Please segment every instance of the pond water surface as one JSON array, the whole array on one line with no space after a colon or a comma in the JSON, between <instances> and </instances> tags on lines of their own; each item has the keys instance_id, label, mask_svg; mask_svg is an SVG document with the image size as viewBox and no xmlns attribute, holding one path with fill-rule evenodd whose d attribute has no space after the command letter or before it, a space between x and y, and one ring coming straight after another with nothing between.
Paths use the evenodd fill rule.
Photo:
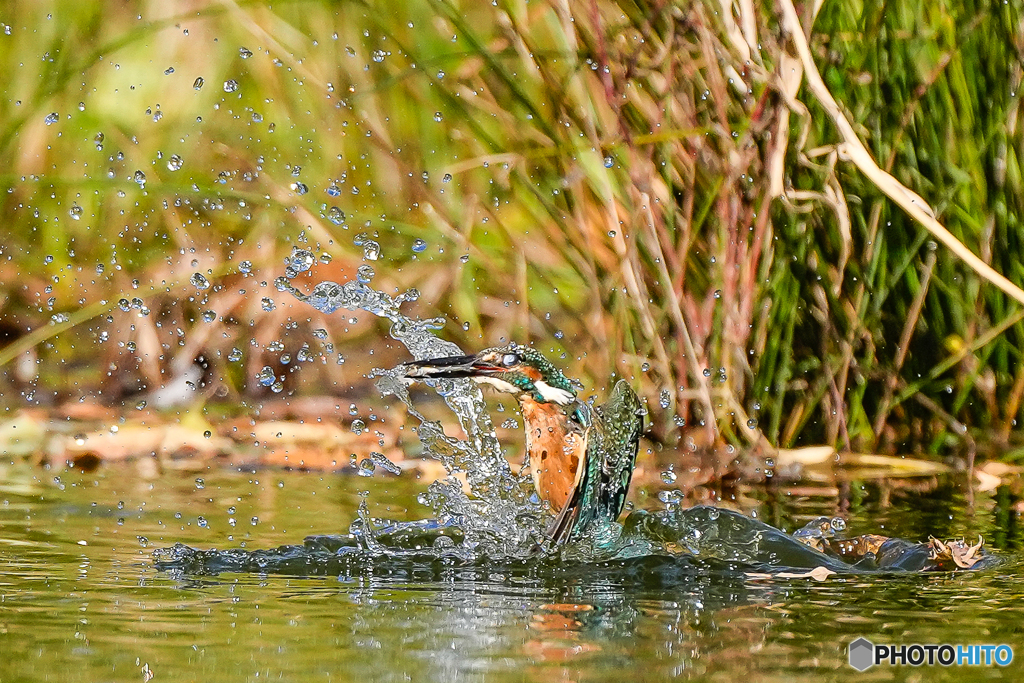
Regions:
<instances>
[{"instance_id":1,"label":"pond water surface","mask_svg":"<svg viewBox=\"0 0 1024 683\"><path fill-rule=\"evenodd\" d=\"M372 563L341 573L314 576L237 573L194 575L157 569L152 550L182 542L199 548L264 548L301 543L305 535L346 533L365 492L371 514L403 520L422 519L430 512L414 501L424 487L411 476L388 478L275 471L175 471L145 479L134 466L104 467L93 473L53 472L21 465L0 466L0 681L212 680L373 681L694 680L875 680L897 676L907 680L1020 679L1024 657L1024 587L1021 583L1020 531L1003 498L979 494L971 509L955 481L924 494L880 496L877 487L855 485L862 494L847 516L852 533L879 532L911 538L981 534L1006 560L995 569L949 574L833 575L824 580L766 576L713 563L668 561L652 557L628 564L579 565L562 571L467 568L439 563L427 568ZM1008 667L875 667L859 674L847 664L847 645L860 635L878 643L1008 643L1017 656ZM767 495L751 511L790 530L817 514L835 514L836 501L827 497Z\"/></svg>"}]
</instances>

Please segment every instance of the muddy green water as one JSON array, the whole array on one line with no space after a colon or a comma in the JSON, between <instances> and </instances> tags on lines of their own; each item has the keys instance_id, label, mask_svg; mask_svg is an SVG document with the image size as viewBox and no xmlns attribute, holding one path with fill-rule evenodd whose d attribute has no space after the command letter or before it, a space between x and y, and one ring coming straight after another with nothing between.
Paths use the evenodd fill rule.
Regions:
<instances>
[{"instance_id":1,"label":"muddy green water","mask_svg":"<svg viewBox=\"0 0 1024 683\"><path fill-rule=\"evenodd\" d=\"M567 577L452 571L426 582L379 567L357 575L308 577L263 575L174 576L153 568L151 550L181 542L200 547L268 547L299 542L308 534L345 532L364 491L368 491L371 514L407 520L427 515L414 496L422 487L413 478L386 479L273 471L172 472L145 480L132 465L85 474L0 465L0 681L141 681L151 672L157 681L453 681L816 680L1019 680L1024 667L1024 588L1018 554L1022 536L1006 497L981 495L968 507L954 482L931 494L895 495L882 507L878 487L862 487L848 516L852 533L876 531L913 538L982 533L1008 560L997 569L975 573L831 578L821 581L705 571L616 573L579 571ZM862 635L876 642L1010 644L1017 655L1009 667L876 667L859 674L847 665L847 643ZM834 499L763 494L758 515L792 530L813 514L834 514Z\"/></svg>"}]
</instances>

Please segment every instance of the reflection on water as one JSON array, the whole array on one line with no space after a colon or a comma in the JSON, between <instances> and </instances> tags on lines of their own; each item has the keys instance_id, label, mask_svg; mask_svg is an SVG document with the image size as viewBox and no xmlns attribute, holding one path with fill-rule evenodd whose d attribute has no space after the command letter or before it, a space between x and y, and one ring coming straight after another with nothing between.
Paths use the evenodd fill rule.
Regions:
<instances>
[{"instance_id":1,"label":"reflection on water","mask_svg":"<svg viewBox=\"0 0 1024 683\"><path fill-rule=\"evenodd\" d=\"M461 566L456 562L421 568L399 563L357 566L354 571L316 576L225 573L212 576L179 575L155 569L151 549L180 542L203 548L274 548L314 535L343 538L366 493L374 515L409 521L423 516L414 481L276 472L169 473L146 481L128 467L89 474L62 473L58 482L40 470L8 468L0 476L0 680L140 680L144 664L161 680L354 680L656 680L671 677L736 679L748 674L767 680L864 677L845 666L845 645L861 634L881 642L1006 642L1017 646L1022 607L1019 529L1007 524L999 497L978 499L972 512L950 488L880 509L877 490L867 486L850 526L908 536L915 525L995 538L1001 528L1000 553L1008 560L995 570L955 574L835 575L824 581L746 573L727 560L692 561L682 556L657 556L585 566L569 562L551 566ZM832 513L834 499L804 500L797 506L773 499L754 508L759 516L779 514L800 518ZM933 669L921 673L936 680L963 678L964 671ZM998 675L1021 674L1016 663Z\"/></svg>"}]
</instances>

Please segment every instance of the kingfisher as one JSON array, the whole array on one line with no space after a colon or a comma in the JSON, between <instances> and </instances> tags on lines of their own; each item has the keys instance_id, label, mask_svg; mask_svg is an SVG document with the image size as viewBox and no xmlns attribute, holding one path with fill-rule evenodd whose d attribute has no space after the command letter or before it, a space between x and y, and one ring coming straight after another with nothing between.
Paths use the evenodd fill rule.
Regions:
<instances>
[{"instance_id":1,"label":"kingfisher","mask_svg":"<svg viewBox=\"0 0 1024 683\"><path fill-rule=\"evenodd\" d=\"M535 489L556 515L547 532L548 543L555 547L577 539L592 529L614 522L624 507L635 462L645 412L636 394L625 380L619 380L605 404L595 407L578 399L573 383L558 368L532 347L514 344L486 349L474 355L452 356L404 363L406 377L418 380L464 378L514 396L519 403L525 426L527 456Z\"/></svg>"}]
</instances>

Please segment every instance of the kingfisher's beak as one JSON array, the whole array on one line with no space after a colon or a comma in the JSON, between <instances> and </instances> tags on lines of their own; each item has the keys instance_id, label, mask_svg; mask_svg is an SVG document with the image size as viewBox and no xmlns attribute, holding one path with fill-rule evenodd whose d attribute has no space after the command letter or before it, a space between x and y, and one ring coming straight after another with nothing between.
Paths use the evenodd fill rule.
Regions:
<instances>
[{"instance_id":1,"label":"kingfisher's beak","mask_svg":"<svg viewBox=\"0 0 1024 683\"><path fill-rule=\"evenodd\" d=\"M463 356L452 356L404 363L406 377L420 379L434 379L467 378L491 374L500 369L492 364L481 360L475 355L467 355Z\"/></svg>"}]
</instances>

